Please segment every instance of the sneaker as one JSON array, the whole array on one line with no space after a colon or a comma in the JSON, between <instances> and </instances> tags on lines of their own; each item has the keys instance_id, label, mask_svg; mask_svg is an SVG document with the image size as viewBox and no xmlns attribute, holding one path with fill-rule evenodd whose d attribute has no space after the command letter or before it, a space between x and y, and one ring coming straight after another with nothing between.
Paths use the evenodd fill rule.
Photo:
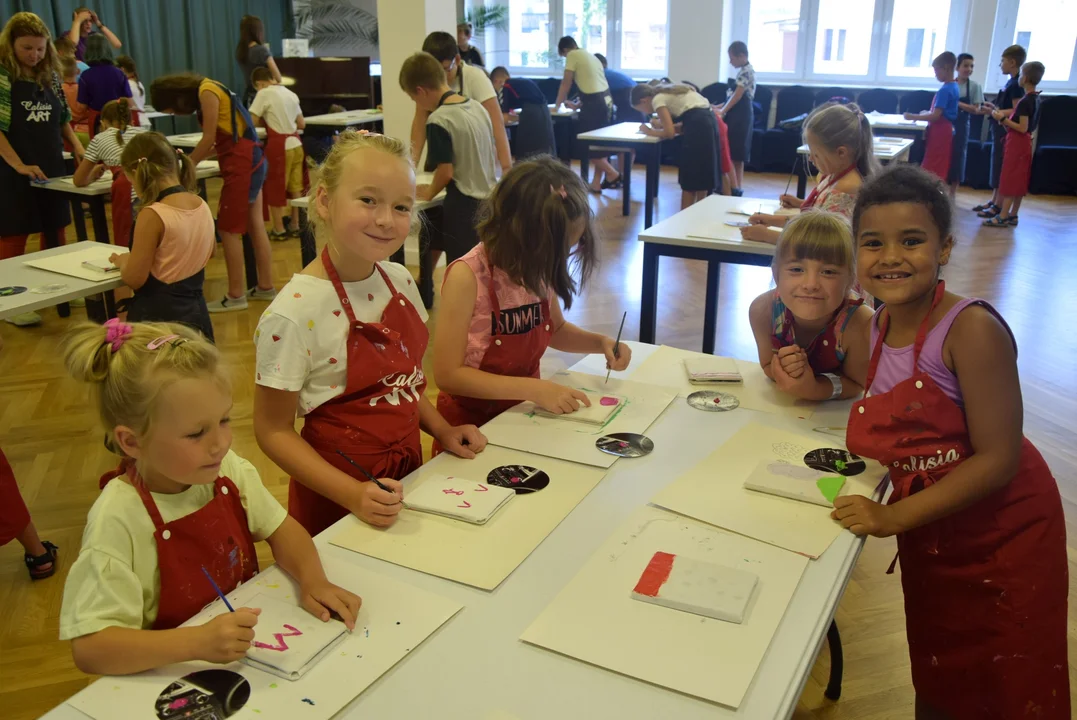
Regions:
<instances>
[{"instance_id":1,"label":"sneaker","mask_svg":"<svg viewBox=\"0 0 1077 720\"><path fill-rule=\"evenodd\" d=\"M85 298L76 298L69 301L69 306L77 308L86 308L86 302Z\"/></svg>"},{"instance_id":2,"label":"sneaker","mask_svg":"<svg viewBox=\"0 0 1077 720\"><path fill-rule=\"evenodd\" d=\"M1018 215L1011 215L1007 220L1008 225L1011 227L1018 227Z\"/></svg>"},{"instance_id":3,"label":"sneaker","mask_svg":"<svg viewBox=\"0 0 1077 720\"><path fill-rule=\"evenodd\" d=\"M994 227L999 228L1010 227L1010 218L994 217L986 220L981 224L986 227Z\"/></svg>"},{"instance_id":4,"label":"sneaker","mask_svg":"<svg viewBox=\"0 0 1077 720\"><path fill-rule=\"evenodd\" d=\"M7 318L7 322L18 327L24 327L36 325L42 323L42 317L37 313L32 311Z\"/></svg>"},{"instance_id":5,"label":"sneaker","mask_svg":"<svg viewBox=\"0 0 1077 720\"><path fill-rule=\"evenodd\" d=\"M213 302L207 303L208 310L212 313L218 313L238 311L247 309L248 305L246 296L238 298L232 298L226 294L221 300Z\"/></svg>"},{"instance_id":6,"label":"sneaker","mask_svg":"<svg viewBox=\"0 0 1077 720\"><path fill-rule=\"evenodd\" d=\"M274 241L283 241L289 239L289 233L285 231L278 232L274 230L268 232L269 238Z\"/></svg>"},{"instance_id":7,"label":"sneaker","mask_svg":"<svg viewBox=\"0 0 1077 720\"><path fill-rule=\"evenodd\" d=\"M247 290L247 297L251 299L271 301L276 297L278 291L274 288L266 289L261 289L254 287Z\"/></svg>"},{"instance_id":8,"label":"sneaker","mask_svg":"<svg viewBox=\"0 0 1077 720\"><path fill-rule=\"evenodd\" d=\"M990 210L998 211L1000 209L991 201L973 207L971 211L979 213Z\"/></svg>"}]
</instances>

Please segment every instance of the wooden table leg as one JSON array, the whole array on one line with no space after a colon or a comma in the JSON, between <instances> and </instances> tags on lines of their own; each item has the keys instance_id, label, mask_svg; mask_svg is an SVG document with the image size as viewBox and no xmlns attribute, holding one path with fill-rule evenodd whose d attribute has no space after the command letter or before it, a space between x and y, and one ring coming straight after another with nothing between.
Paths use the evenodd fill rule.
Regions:
<instances>
[{"instance_id":1,"label":"wooden table leg","mask_svg":"<svg viewBox=\"0 0 1077 720\"><path fill-rule=\"evenodd\" d=\"M654 343L656 331L656 309L658 274L660 258L658 251L652 244L644 242L644 250L640 310L640 317L639 340L644 343Z\"/></svg>"},{"instance_id":2,"label":"wooden table leg","mask_svg":"<svg viewBox=\"0 0 1077 720\"><path fill-rule=\"evenodd\" d=\"M715 345L716 323L718 299L718 290L721 266L721 262L716 260L707 260L707 273L703 336L703 352L707 354L713 354Z\"/></svg>"},{"instance_id":3,"label":"wooden table leg","mask_svg":"<svg viewBox=\"0 0 1077 720\"><path fill-rule=\"evenodd\" d=\"M77 241L84 242L88 240L87 230L84 217L82 203L80 199L75 199L73 196L70 201L73 221L75 226Z\"/></svg>"}]
</instances>

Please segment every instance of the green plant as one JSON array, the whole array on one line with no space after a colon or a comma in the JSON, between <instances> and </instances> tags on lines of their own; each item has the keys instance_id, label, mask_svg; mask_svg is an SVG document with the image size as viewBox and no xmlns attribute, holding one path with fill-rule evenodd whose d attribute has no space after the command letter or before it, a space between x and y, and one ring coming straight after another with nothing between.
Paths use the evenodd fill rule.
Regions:
<instances>
[{"instance_id":1,"label":"green plant","mask_svg":"<svg viewBox=\"0 0 1077 720\"><path fill-rule=\"evenodd\" d=\"M460 22L468 22L472 24L473 36L478 37L483 35L487 29L508 30L508 16L509 8L505 5L484 5L471 8L466 12L465 16Z\"/></svg>"},{"instance_id":2,"label":"green plant","mask_svg":"<svg viewBox=\"0 0 1077 720\"><path fill-rule=\"evenodd\" d=\"M295 7L296 15L297 35L310 39L312 49L331 48L335 50L346 49L361 49L369 47L378 47L379 41L378 21L375 15L353 5L347 0L310 0L306 3L296 3Z\"/></svg>"}]
</instances>

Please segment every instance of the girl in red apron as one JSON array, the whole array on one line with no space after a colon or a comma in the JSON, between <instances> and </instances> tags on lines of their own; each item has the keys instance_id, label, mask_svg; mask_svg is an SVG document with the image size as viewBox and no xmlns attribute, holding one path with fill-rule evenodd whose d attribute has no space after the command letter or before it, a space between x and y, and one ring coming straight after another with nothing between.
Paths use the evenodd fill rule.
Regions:
<instances>
[{"instance_id":1,"label":"girl in red apron","mask_svg":"<svg viewBox=\"0 0 1077 720\"><path fill-rule=\"evenodd\" d=\"M946 51L935 58L932 65L937 80L943 84L934 96L930 109L920 113L904 113L905 120L926 120L928 125L925 135L924 156L920 166L944 180L948 180L954 141L954 124L957 120L959 107L960 91L955 79L956 57L952 52Z\"/></svg>"},{"instance_id":2,"label":"girl in red apron","mask_svg":"<svg viewBox=\"0 0 1077 720\"><path fill-rule=\"evenodd\" d=\"M133 193L131 183L121 168L120 160L125 144L135 134L142 130L132 122L130 99L122 98L106 103L100 114L100 129L87 146L85 154L73 177L74 186L83 187L98 180L106 169L111 171L112 177L110 201L114 244L129 247L133 225Z\"/></svg>"},{"instance_id":3,"label":"girl in red apron","mask_svg":"<svg viewBox=\"0 0 1077 720\"><path fill-rule=\"evenodd\" d=\"M326 244L322 254L289 282L263 315L255 334L256 353L255 432L261 449L291 477L288 512L314 535L350 513L377 527L392 526L402 506L403 486L399 481L422 464L420 428L457 455L472 458L487 442L473 425L451 426L424 397L426 382L421 363L427 346L426 313L408 269L385 261L400 248L414 225L415 180L405 147L397 139L348 131L340 135L323 164L312 197L310 219ZM296 413L305 418L301 435L294 430Z\"/></svg>"},{"instance_id":4,"label":"girl in red apron","mask_svg":"<svg viewBox=\"0 0 1077 720\"><path fill-rule=\"evenodd\" d=\"M846 220L834 214L816 212L799 215L787 224L779 238L772 267L776 288L759 295L750 306L749 317L763 370L784 391L806 400L824 400L853 397L863 390L843 370L847 357L853 365L865 351L867 328L872 314L855 291L855 257L850 229Z\"/></svg>"},{"instance_id":5,"label":"girl in red apron","mask_svg":"<svg viewBox=\"0 0 1077 720\"><path fill-rule=\"evenodd\" d=\"M991 114L1006 130L1002 168L998 188L1000 196L999 213L984 222L985 227L1015 227L1018 223L1018 211L1023 198L1028 192L1033 155L1032 148L1032 135L1038 125L1039 92L1035 90L1045 71L1043 64L1038 62L1028 62L1021 68L1020 85L1025 94L1012 110L995 109Z\"/></svg>"},{"instance_id":6,"label":"girl in red apron","mask_svg":"<svg viewBox=\"0 0 1077 720\"><path fill-rule=\"evenodd\" d=\"M228 88L218 82L193 73L160 77L150 86L153 105L158 111L174 114L196 114L203 129L202 139L189 155L196 165L216 152L223 183L217 217L217 228L224 247L229 290L222 299L208 304L210 312L228 312L246 309L248 297L270 301L276 294L272 284L271 250L263 218L262 189L267 169L262 149L248 111ZM243 234L249 234L255 258L257 278L245 278L242 239Z\"/></svg>"},{"instance_id":7,"label":"girl in red apron","mask_svg":"<svg viewBox=\"0 0 1077 720\"><path fill-rule=\"evenodd\" d=\"M267 540L279 565L299 582L301 606L325 622L335 611L352 630L361 599L328 581L311 538L270 495L253 466L230 451L232 433L228 419L233 404L228 375L216 349L185 326L156 323L129 324L113 319L103 326L86 323L72 330L65 347L65 363L75 377L97 386L100 416L106 420L106 445L125 458L119 469L102 478L103 488L88 517L80 553L66 580L60 624L60 639L71 639L75 664L87 674L129 674L184 661L231 662L242 658L251 645L260 609L245 607L221 614L208 622L167 633L141 631L176 629L217 597L217 587L226 594L258 573L255 541Z\"/></svg>"},{"instance_id":8,"label":"girl in red apron","mask_svg":"<svg viewBox=\"0 0 1077 720\"><path fill-rule=\"evenodd\" d=\"M446 270L435 345L434 370L439 390L437 408L450 423L481 425L520 401L532 401L552 413L570 413L589 403L583 392L539 378L540 359L548 346L571 353L603 353L610 368L623 371L630 363L631 349L607 336L586 331L565 321L558 299L568 308L588 278L594 262L595 244L586 187L576 174L551 157L516 164L495 188L488 202L488 212L477 228L480 243ZM576 263L578 279L572 277L571 260Z\"/></svg>"},{"instance_id":9,"label":"girl in red apron","mask_svg":"<svg viewBox=\"0 0 1077 720\"><path fill-rule=\"evenodd\" d=\"M856 194L863 179L878 170L879 165L874 156L872 130L867 118L856 104L842 104L834 102L820 106L804 121L803 138L809 149L808 159L819 171L821 179L805 200L789 194L780 195L780 201L783 208L803 211L820 210L851 217ZM742 239L760 242L777 243L781 228L796 214L777 214L757 212L748 218L749 226L741 228Z\"/></svg>"},{"instance_id":10,"label":"girl in red apron","mask_svg":"<svg viewBox=\"0 0 1077 720\"><path fill-rule=\"evenodd\" d=\"M266 207L272 220L271 240L283 240L290 234L285 231L283 220L289 197L299 197L309 190L309 178L305 156L299 133L305 124L298 97L286 87L276 84L269 69L262 67L254 70L251 79L257 92L249 109L254 125L266 129L265 155L268 168L264 190ZM291 208L292 229L298 236L299 208Z\"/></svg>"},{"instance_id":11,"label":"girl in red apron","mask_svg":"<svg viewBox=\"0 0 1077 720\"><path fill-rule=\"evenodd\" d=\"M986 303L953 295L938 278L952 251L952 209L944 183L915 166L897 163L866 184L860 194L854 218L860 280L868 291L886 304L872 323L870 359L857 370L864 373L866 396L852 407L847 433L848 450L888 465L893 491L886 506L861 496L837 498L833 517L857 535L897 536L917 717L959 720L1070 719L1067 649L1067 565L1065 524L1058 487L1040 453L1022 434L1022 404L1013 337L1002 318Z\"/></svg>"}]
</instances>

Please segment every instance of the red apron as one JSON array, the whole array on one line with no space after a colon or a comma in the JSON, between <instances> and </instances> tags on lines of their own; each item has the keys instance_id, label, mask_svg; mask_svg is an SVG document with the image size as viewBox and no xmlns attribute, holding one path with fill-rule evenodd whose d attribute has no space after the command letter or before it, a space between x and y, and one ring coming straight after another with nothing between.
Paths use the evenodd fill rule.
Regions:
<instances>
[{"instance_id":1,"label":"red apron","mask_svg":"<svg viewBox=\"0 0 1077 720\"><path fill-rule=\"evenodd\" d=\"M540 377L540 361L549 344L551 335L549 302L545 297L541 302L541 316L530 330L521 334L507 334L502 327L501 314L493 279L494 269L492 264L489 268L487 287L491 305L492 338L478 369L493 374L512 377ZM481 426L507 409L519 403L521 399L498 400L480 399L453 395L439 390L436 408L451 426L467 424ZM443 449L435 440L432 454L438 455Z\"/></svg>"},{"instance_id":2,"label":"red apron","mask_svg":"<svg viewBox=\"0 0 1077 720\"><path fill-rule=\"evenodd\" d=\"M937 120L929 121L925 136L925 153L921 164L922 168L940 177L946 183L948 179L949 168L952 157L953 131L953 125L943 114ZM937 98L937 92L930 107L933 111Z\"/></svg>"},{"instance_id":3,"label":"red apron","mask_svg":"<svg viewBox=\"0 0 1077 720\"><path fill-rule=\"evenodd\" d=\"M801 205L801 210L805 210L813 207L816 203L821 201L821 196L822 192L832 187L846 175L853 171L857 170L857 165L851 165L839 174L826 177L815 186Z\"/></svg>"},{"instance_id":4,"label":"red apron","mask_svg":"<svg viewBox=\"0 0 1077 720\"><path fill-rule=\"evenodd\" d=\"M898 535L912 676L917 695L955 720L1036 718L1040 720L1071 718L1067 656L1067 563L1064 515L1056 482L1035 446L1024 440L1019 470L1008 485L973 505L937 521ZM888 503L894 503L939 481L973 450L964 413L917 364L929 327L930 310L917 333L913 356L915 374L885 393L869 396L854 405L848 422L847 445L850 451L888 465L894 489ZM884 318L871 359L866 387L870 389L878 367L889 318ZM944 283L939 282L932 311L944 295Z\"/></svg>"},{"instance_id":5,"label":"red apron","mask_svg":"<svg viewBox=\"0 0 1077 720\"><path fill-rule=\"evenodd\" d=\"M247 233L248 211L251 204L249 199L252 176L265 162L249 112L237 100L236 96L223 85L211 80L230 97L231 133L223 132L218 126L215 137L215 149L218 159L222 185L216 225L219 231L237 234ZM238 121L242 117L246 126L243 134L238 134ZM198 116L201 123L201 111Z\"/></svg>"},{"instance_id":6,"label":"red apron","mask_svg":"<svg viewBox=\"0 0 1077 720\"><path fill-rule=\"evenodd\" d=\"M846 299L834 313L826 327L812 339L811 343L804 349L811 369L816 374L840 372L846 355L846 349L843 343L846 327L864 301L861 297L852 297ZM782 348L796 344L795 331L795 319L791 311L783 304L781 308L774 306L776 316L772 322L771 339L772 348L776 353ZM775 290L776 304L780 302Z\"/></svg>"},{"instance_id":7,"label":"red apron","mask_svg":"<svg viewBox=\"0 0 1077 720\"><path fill-rule=\"evenodd\" d=\"M420 441L419 404L426 386L422 363L428 340L428 329L405 295L396 291L387 274L376 264L376 269L392 294L379 323L358 322L326 248L322 253L322 261L350 323L347 345L347 379L344 393L316 408L306 416L301 435L327 462L359 481L367 481L338 451L342 452L376 477L402 478L422 464L422 453ZM290 482L288 512L314 536L350 512L292 478Z\"/></svg>"},{"instance_id":8,"label":"red apron","mask_svg":"<svg viewBox=\"0 0 1077 720\"><path fill-rule=\"evenodd\" d=\"M264 191L265 204L274 207L287 207L286 143L287 139L292 137L299 138L299 133L285 134L276 132L266 125L265 159L268 165ZM309 186L309 176L305 161L302 165L303 184L305 191Z\"/></svg>"},{"instance_id":9,"label":"red apron","mask_svg":"<svg viewBox=\"0 0 1077 720\"><path fill-rule=\"evenodd\" d=\"M4 454L0 451L0 546L5 545L23 532L30 523L31 518L20 492L11 467Z\"/></svg>"},{"instance_id":10,"label":"red apron","mask_svg":"<svg viewBox=\"0 0 1077 720\"><path fill-rule=\"evenodd\" d=\"M1028 194L1028 189L1030 178L1033 155L1032 148L1032 132L1023 133L1008 129L1003 139L1004 153L998 190L1002 197L1022 197ZM1013 120L1016 112L1016 106L1009 115L1009 119Z\"/></svg>"},{"instance_id":11,"label":"red apron","mask_svg":"<svg viewBox=\"0 0 1077 720\"><path fill-rule=\"evenodd\" d=\"M132 463L127 473L154 524L160 581L157 593L159 601L158 613L152 629L158 630L174 628L185 622L216 598L217 594L202 572L204 566L223 593L227 593L253 577L259 569L253 538L250 533L246 514L236 485L227 477L218 477L214 484L215 492L211 501L195 512L167 523L162 518L151 494L135 476L136 472Z\"/></svg>"},{"instance_id":12,"label":"red apron","mask_svg":"<svg viewBox=\"0 0 1077 720\"><path fill-rule=\"evenodd\" d=\"M110 199L113 230L113 243L119 245L130 248L133 226L132 185L120 166L109 166L113 179L112 179Z\"/></svg>"}]
</instances>

